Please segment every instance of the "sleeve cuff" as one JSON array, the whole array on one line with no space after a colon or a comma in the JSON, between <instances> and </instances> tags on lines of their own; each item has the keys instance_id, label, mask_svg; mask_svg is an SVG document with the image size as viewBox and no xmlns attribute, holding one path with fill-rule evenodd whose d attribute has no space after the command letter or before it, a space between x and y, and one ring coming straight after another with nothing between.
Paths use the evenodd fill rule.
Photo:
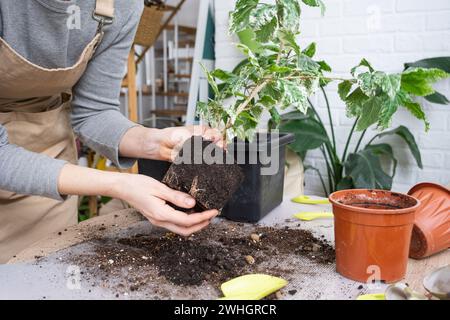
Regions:
<instances>
[{"instance_id":1,"label":"sleeve cuff","mask_svg":"<svg viewBox=\"0 0 450 320\"><path fill-rule=\"evenodd\" d=\"M106 111L97 116L91 118L85 123L83 125L77 133L82 141L90 147L110 160L120 169L127 169L132 167L138 159L123 157L119 156L119 146L123 137L128 130L139 125L129 120L117 111Z\"/></svg>"}]
</instances>

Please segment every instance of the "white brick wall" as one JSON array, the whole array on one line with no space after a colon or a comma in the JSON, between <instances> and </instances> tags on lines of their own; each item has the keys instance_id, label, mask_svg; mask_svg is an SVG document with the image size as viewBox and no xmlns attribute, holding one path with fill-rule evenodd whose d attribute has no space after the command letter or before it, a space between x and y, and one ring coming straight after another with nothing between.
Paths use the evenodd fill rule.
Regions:
<instances>
[{"instance_id":1,"label":"white brick wall","mask_svg":"<svg viewBox=\"0 0 450 320\"><path fill-rule=\"evenodd\" d=\"M323 18L318 10L304 6L302 23L303 31L300 39L303 46L313 41L317 42L318 58L327 60L336 74L344 75L365 56L378 69L390 72L402 71L403 63L429 57L450 55L450 0L324 0L328 10ZM421 122L414 119L402 109L395 118L393 126L404 125L408 126L415 136L421 148L424 167L423 171L417 168L413 159L400 139L393 137L385 140L393 143L399 164L393 188L398 191L406 191L414 184L421 181L432 181L447 185L450 181L450 106L433 105L425 102L425 108L431 123L431 131L425 133ZM227 35L228 12L234 8L235 0L217 0L215 4L217 29L216 34L216 45L217 67L230 70L240 61L241 57L232 44L237 41ZM335 86L330 86L329 90L333 113L333 119L337 128L337 140L340 145L344 143L352 122L345 117L344 106L337 96ZM306 193L321 193L320 182L315 174L309 172L306 176ZM321 153L314 151L309 154L307 162L319 166L323 165ZM450 80L437 84L437 89L450 97ZM325 121L326 110L323 98L313 98ZM373 135L368 133L367 139ZM342 145L338 152L342 153Z\"/></svg>"}]
</instances>

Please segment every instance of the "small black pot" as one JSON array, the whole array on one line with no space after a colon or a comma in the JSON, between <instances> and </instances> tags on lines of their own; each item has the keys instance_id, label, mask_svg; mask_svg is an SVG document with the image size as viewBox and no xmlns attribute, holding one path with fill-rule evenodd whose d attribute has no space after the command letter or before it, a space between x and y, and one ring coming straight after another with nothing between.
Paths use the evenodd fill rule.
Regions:
<instances>
[{"instance_id":1,"label":"small black pot","mask_svg":"<svg viewBox=\"0 0 450 320\"><path fill-rule=\"evenodd\" d=\"M245 178L239 189L234 194L222 211L222 215L227 218L234 221L251 222L257 222L282 203L285 171L285 150L287 145L295 140L293 134L282 134L272 136L266 141L258 143L258 151L266 153L271 161L267 163L260 157L260 153L252 154L254 151L250 150L249 142L235 141L236 149L245 148L246 154L246 164L240 165L244 172ZM140 173L161 181L168 170L171 164L168 162L152 160L139 160L139 171ZM271 167L272 161L272 152L277 149L278 156L278 170L269 175L261 175L263 169ZM250 165L248 159L255 159L256 163Z\"/></svg>"}]
</instances>

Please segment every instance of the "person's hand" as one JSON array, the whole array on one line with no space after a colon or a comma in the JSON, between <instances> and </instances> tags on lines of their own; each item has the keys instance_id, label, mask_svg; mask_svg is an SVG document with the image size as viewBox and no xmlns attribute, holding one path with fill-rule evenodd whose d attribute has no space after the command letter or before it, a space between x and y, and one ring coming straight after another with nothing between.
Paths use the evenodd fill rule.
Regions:
<instances>
[{"instance_id":1,"label":"person's hand","mask_svg":"<svg viewBox=\"0 0 450 320\"><path fill-rule=\"evenodd\" d=\"M224 143L223 138L219 130L204 126L187 126L185 127L172 127L163 129L148 131L147 137L144 141L144 151L148 158L157 160L174 161L180 149L184 142L193 136L202 136L204 139L213 141L215 143L220 147L224 148Z\"/></svg>"},{"instance_id":2,"label":"person's hand","mask_svg":"<svg viewBox=\"0 0 450 320\"><path fill-rule=\"evenodd\" d=\"M190 195L177 191L171 189L165 185L149 177L141 175L121 174L117 184L115 197L127 202L146 217L153 225L164 228L170 231L183 236L188 236L199 231L208 226L211 220L218 215L218 210L211 210L198 213L188 214L176 210L167 204L167 201L181 208L189 209L195 207L195 201Z\"/></svg>"}]
</instances>

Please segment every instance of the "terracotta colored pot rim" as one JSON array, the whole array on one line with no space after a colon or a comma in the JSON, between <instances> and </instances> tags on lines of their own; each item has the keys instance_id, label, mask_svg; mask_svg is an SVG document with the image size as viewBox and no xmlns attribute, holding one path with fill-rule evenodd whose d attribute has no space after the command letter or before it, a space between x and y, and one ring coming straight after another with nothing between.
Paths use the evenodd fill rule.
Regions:
<instances>
[{"instance_id":1,"label":"terracotta colored pot rim","mask_svg":"<svg viewBox=\"0 0 450 320\"><path fill-rule=\"evenodd\" d=\"M445 191L450 194L450 189L442 185L434 183L427 182L423 182L416 185L409 190L407 194L410 195L411 195L419 189L423 188L424 187L431 187L439 189L441 189L444 191Z\"/></svg>"},{"instance_id":2,"label":"terracotta colored pot rim","mask_svg":"<svg viewBox=\"0 0 450 320\"><path fill-rule=\"evenodd\" d=\"M412 196L406 194L384 190L376 189L351 189L347 190L342 190L332 193L329 197L330 202L335 206L351 211L357 211L360 213L373 214L394 215L405 214L409 214L415 211L420 205L420 201ZM340 196L349 192L358 193L373 192L371 191L391 194L396 194L411 199L415 202L414 206L398 209L385 209L375 208L377 209L354 206L348 204L344 204L339 201Z\"/></svg>"}]
</instances>

